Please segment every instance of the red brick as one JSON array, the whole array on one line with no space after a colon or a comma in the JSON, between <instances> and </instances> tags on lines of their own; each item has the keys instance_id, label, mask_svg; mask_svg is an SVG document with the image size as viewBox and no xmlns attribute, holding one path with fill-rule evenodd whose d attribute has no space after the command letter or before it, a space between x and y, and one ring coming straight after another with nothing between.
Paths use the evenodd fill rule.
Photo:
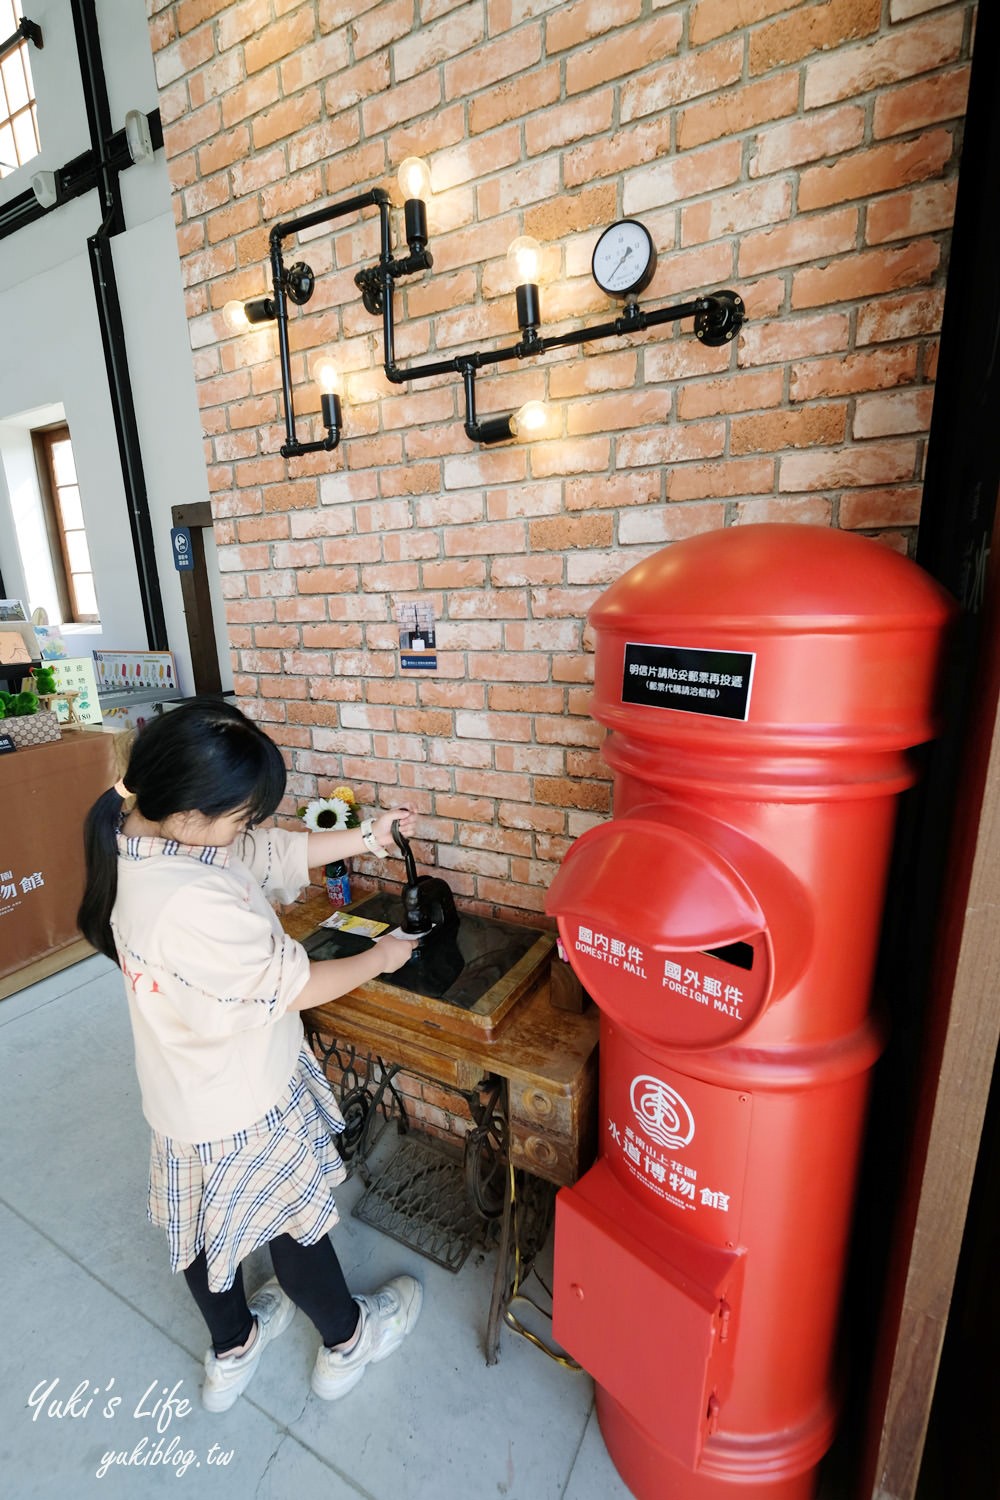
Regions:
<instances>
[{"instance_id":1,"label":"red brick","mask_svg":"<svg viewBox=\"0 0 1000 1500\"><path fill-rule=\"evenodd\" d=\"M566 412L566 428L570 436L600 432L613 432L666 420L671 408L671 391L656 388L587 399L580 398L569 405Z\"/></svg>"},{"instance_id":2,"label":"red brick","mask_svg":"<svg viewBox=\"0 0 1000 1500\"><path fill-rule=\"evenodd\" d=\"M917 349L912 345L869 353L848 354L839 358L798 361L790 373L790 400L795 401L811 400L821 397L845 395L911 383L916 377Z\"/></svg>"},{"instance_id":3,"label":"red brick","mask_svg":"<svg viewBox=\"0 0 1000 1500\"><path fill-rule=\"evenodd\" d=\"M789 218L792 202L791 185L787 180L774 179L717 194L711 198L681 209L681 243L686 246L733 235L743 236L748 230L764 225L772 225Z\"/></svg>"},{"instance_id":4,"label":"red brick","mask_svg":"<svg viewBox=\"0 0 1000 1500\"><path fill-rule=\"evenodd\" d=\"M912 338L925 334L934 334L940 330L943 311L944 292L940 287L907 294L899 297L886 297L869 302L858 310L857 344L862 345Z\"/></svg>"},{"instance_id":5,"label":"red brick","mask_svg":"<svg viewBox=\"0 0 1000 1500\"><path fill-rule=\"evenodd\" d=\"M230 4L219 19L215 30L220 51L226 51L251 38L273 21L269 0L240 0L240 3Z\"/></svg>"},{"instance_id":6,"label":"red brick","mask_svg":"<svg viewBox=\"0 0 1000 1500\"><path fill-rule=\"evenodd\" d=\"M830 213L794 221L787 226L754 232L744 237L739 248L739 275L755 275L765 270L798 264L805 261L828 258L855 247L859 214L855 208L843 208Z\"/></svg>"},{"instance_id":7,"label":"red brick","mask_svg":"<svg viewBox=\"0 0 1000 1500\"><path fill-rule=\"evenodd\" d=\"M551 56L559 52L582 44L617 27L631 26L640 16L642 8L641 0L616 0L615 6L609 7L605 0L576 0L576 3L559 5L546 20L545 34L546 52Z\"/></svg>"},{"instance_id":8,"label":"red brick","mask_svg":"<svg viewBox=\"0 0 1000 1500\"><path fill-rule=\"evenodd\" d=\"M189 78L188 85L191 108L197 108L226 93L241 82L244 75L242 65L238 56L230 55L214 61Z\"/></svg>"},{"instance_id":9,"label":"red brick","mask_svg":"<svg viewBox=\"0 0 1000 1500\"><path fill-rule=\"evenodd\" d=\"M767 72L781 65L798 61L816 51L839 48L848 40L870 35L878 30L881 17L881 0L823 0L807 6L791 16L775 21L752 32L749 39L749 66L751 74Z\"/></svg>"},{"instance_id":10,"label":"red brick","mask_svg":"<svg viewBox=\"0 0 1000 1500\"><path fill-rule=\"evenodd\" d=\"M867 485L881 485L914 478L917 459L917 444L913 441L862 444L836 452L796 453L780 458L779 489L783 492L850 488Z\"/></svg>"},{"instance_id":11,"label":"red brick","mask_svg":"<svg viewBox=\"0 0 1000 1500\"><path fill-rule=\"evenodd\" d=\"M708 464L684 464L671 468L665 479L668 501L681 502L770 492L774 484L775 465L772 458L758 458Z\"/></svg>"},{"instance_id":12,"label":"red brick","mask_svg":"<svg viewBox=\"0 0 1000 1500\"><path fill-rule=\"evenodd\" d=\"M699 46L720 36L736 30L741 30L773 16L778 12L793 9L796 4L802 5L805 0L697 0L691 11L689 26L691 44Z\"/></svg>"},{"instance_id":13,"label":"red brick","mask_svg":"<svg viewBox=\"0 0 1000 1500\"><path fill-rule=\"evenodd\" d=\"M846 406L842 403L733 418L730 424L730 453L736 455L754 452L780 453L786 449L817 446L829 446L843 441L846 429Z\"/></svg>"},{"instance_id":14,"label":"red brick","mask_svg":"<svg viewBox=\"0 0 1000 1500\"><path fill-rule=\"evenodd\" d=\"M721 94L715 98L685 109L679 119L677 136L679 148L686 150L724 136L729 137L743 132L759 124L794 114L798 107L799 81L797 73L789 72L778 76L758 81Z\"/></svg>"},{"instance_id":15,"label":"red brick","mask_svg":"<svg viewBox=\"0 0 1000 1500\"><path fill-rule=\"evenodd\" d=\"M218 103L213 101L163 127L164 148L168 157L178 156L188 151L193 147L217 135L219 128L220 111Z\"/></svg>"},{"instance_id":16,"label":"red brick","mask_svg":"<svg viewBox=\"0 0 1000 1500\"><path fill-rule=\"evenodd\" d=\"M760 133L756 138L754 155L750 165L750 176L754 178L771 174L799 164L842 153L860 144L864 136L865 116L862 109L852 105L846 105L803 118L799 118Z\"/></svg>"},{"instance_id":17,"label":"red brick","mask_svg":"<svg viewBox=\"0 0 1000 1500\"><path fill-rule=\"evenodd\" d=\"M584 99L574 99L565 104L552 106L529 117L524 124L525 142L529 155L536 155L604 132L611 126L615 101L614 91L608 87L596 94L588 94ZM495 138L490 135L489 143Z\"/></svg>"},{"instance_id":18,"label":"red brick","mask_svg":"<svg viewBox=\"0 0 1000 1500\"><path fill-rule=\"evenodd\" d=\"M431 24L425 24L417 31L397 42L392 50L394 78L398 82L423 74L437 65L467 52L482 42L484 35L483 17L479 7L465 7Z\"/></svg>"},{"instance_id":19,"label":"red brick","mask_svg":"<svg viewBox=\"0 0 1000 1500\"><path fill-rule=\"evenodd\" d=\"M910 238L951 228L954 218L957 182L950 181L929 185L892 195L870 205L867 212L865 238L868 244L878 244L901 238Z\"/></svg>"},{"instance_id":20,"label":"red brick","mask_svg":"<svg viewBox=\"0 0 1000 1500\"><path fill-rule=\"evenodd\" d=\"M667 541L681 541L681 537L693 537L704 531L716 531L726 524L726 507L720 504L665 505L661 510L646 510L632 511L622 518L618 531L618 539L623 546L638 546L661 547Z\"/></svg>"},{"instance_id":21,"label":"red brick","mask_svg":"<svg viewBox=\"0 0 1000 1500\"><path fill-rule=\"evenodd\" d=\"M843 48L831 57L812 62L806 68L804 106L808 109L872 91L935 69L955 60L961 51L965 18L964 6L923 23L888 34L862 46Z\"/></svg>"},{"instance_id":22,"label":"red brick","mask_svg":"<svg viewBox=\"0 0 1000 1500\"><path fill-rule=\"evenodd\" d=\"M932 77L880 90L875 99L873 114L873 133L876 138L900 134L942 121L962 118L965 114L969 84L970 68L962 65Z\"/></svg>"},{"instance_id":23,"label":"red brick","mask_svg":"<svg viewBox=\"0 0 1000 1500\"><path fill-rule=\"evenodd\" d=\"M778 405L782 399L784 386L784 372L780 369L750 374L730 375L722 379L688 383L681 388L677 400L678 417L685 419L720 415L724 413L757 410Z\"/></svg>"},{"instance_id":24,"label":"red brick","mask_svg":"<svg viewBox=\"0 0 1000 1500\"><path fill-rule=\"evenodd\" d=\"M940 248L933 240L921 240L898 250L865 251L836 261L826 269L810 268L796 273L793 280L791 303L793 308L814 306L835 302L854 301L900 287L929 280L940 262Z\"/></svg>"},{"instance_id":25,"label":"red brick","mask_svg":"<svg viewBox=\"0 0 1000 1500\"><path fill-rule=\"evenodd\" d=\"M842 158L834 164L810 169L800 175L798 210L806 211L844 201L865 198L938 174L951 157L953 138L949 131L937 129L911 141L882 145Z\"/></svg>"},{"instance_id":26,"label":"red brick","mask_svg":"<svg viewBox=\"0 0 1000 1500\"><path fill-rule=\"evenodd\" d=\"M839 313L825 313L781 320L764 324L746 323L739 334L738 361L741 366L753 366L790 361L847 348L850 329L849 316Z\"/></svg>"},{"instance_id":27,"label":"red brick","mask_svg":"<svg viewBox=\"0 0 1000 1500\"><path fill-rule=\"evenodd\" d=\"M618 464L622 466L641 466L645 464L674 464L688 459L705 458L722 454L725 440L725 425L720 421L705 421L625 434L616 443Z\"/></svg>"},{"instance_id":28,"label":"red brick","mask_svg":"<svg viewBox=\"0 0 1000 1500\"><path fill-rule=\"evenodd\" d=\"M392 43L407 35L413 24L413 9L412 0L380 0L379 4L357 20L352 29L354 54L359 58L387 49Z\"/></svg>"},{"instance_id":29,"label":"red brick","mask_svg":"<svg viewBox=\"0 0 1000 1500\"><path fill-rule=\"evenodd\" d=\"M856 401L852 429L854 438L882 437L906 432L925 432L929 428L933 394L932 386L888 394L862 396Z\"/></svg>"},{"instance_id":30,"label":"red brick","mask_svg":"<svg viewBox=\"0 0 1000 1500\"><path fill-rule=\"evenodd\" d=\"M441 83L435 73L405 82L385 94L367 100L361 105L362 121L365 134L370 137L377 136L404 120L408 122L426 113L436 112L441 101Z\"/></svg>"},{"instance_id":31,"label":"red brick","mask_svg":"<svg viewBox=\"0 0 1000 1500\"><path fill-rule=\"evenodd\" d=\"M573 94L594 88L601 84L621 77L624 42L620 36L612 35L570 56L566 62L566 95ZM656 59L659 69L665 56L676 51L680 43L683 30L683 18L677 14L655 17L632 27L627 42L628 53L634 58Z\"/></svg>"},{"instance_id":32,"label":"red brick","mask_svg":"<svg viewBox=\"0 0 1000 1500\"><path fill-rule=\"evenodd\" d=\"M731 184L739 178L741 163L741 144L737 141L727 141L689 154L636 169L625 184L623 206L626 214L634 214L650 207L660 208L667 204Z\"/></svg>"},{"instance_id":33,"label":"red brick","mask_svg":"<svg viewBox=\"0 0 1000 1500\"><path fill-rule=\"evenodd\" d=\"M650 113L660 113L685 101L732 86L740 79L743 66L743 43L738 38L721 42L705 51L684 54L675 61L661 62L652 70L627 80L621 92L620 118L623 124Z\"/></svg>"},{"instance_id":34,"label":"red brick","mask_svg":"<svg viewBox=\"0 0 1000 1500\"><path fill-rule=\"evenodd\" d=\"M155 73L158 86L165 87L192 73L214 55L214 42L211 28L205 28L157 51L154 60Z\"/></svg>"},{"instance_id":35,"label":"red brick","mask_svg":"<svg viewBox=\"0 0 1000 1500\"><path fill-rule=\"evenodd\" d=\"M886 489L868 489L842 495L839 506L839 525L846 529L872 529L885 526L916 526L920 516L922 490L920 486L897 486Z\"/></svg>"},{"instance_id":36,"label":"red brick","mask_svg":"<svg viewBox=\"0 0 1000 1500\"><path fill-rule=\"evenodd\" d=\"M525 77L506 80L484 93L477 95L468 101L469 132L476 136L504 122L531 118L533 111L540 111L557 100L560 93L560 64L555 62L535 69Z\"/></svg>"},{"instance_id":37,"label":"red brick","mask_svg":"<svg viewBox=\"0 0 1000 1500\"><path fill-rule=\"evenodd\" d=\"M833 504L828 498L812 496L806 497L771 497L761 499L741 501L733 505L730 525L763 524L800 524L829 526L832 520Z\"/></svg>"},{"instance_id":38,"label":"red brick","mask_svg":"<svg viewBox=\"0 0 1000 1500\"><path fill-rule=\"evenodd\" d=\"M311 6L303 6L300 10L279 21L269 21L252 40L245 42L244 51L247 73L253 73L277 63L282 64L281 77L283 91L288 94L307 84L326 77L345 66L349 56L346 41L342 35L322 40L317 39L314 11Z\"/></svg>"},{"instance_id":39,"label":"red brick","mask_svg":"<svg viewBox=\"0 0 1000 1500\"><path fill-rule=\"evenodd\" d=\"M515 33L492 40L477 48L471 55L446 64L444 70L446 99L464 98L489 88L506 79L531 67L539 61L542 48L541 26L531 25L519 28ZM425 76L416 81L424 85Z\"/></svg>"}]
</instances>

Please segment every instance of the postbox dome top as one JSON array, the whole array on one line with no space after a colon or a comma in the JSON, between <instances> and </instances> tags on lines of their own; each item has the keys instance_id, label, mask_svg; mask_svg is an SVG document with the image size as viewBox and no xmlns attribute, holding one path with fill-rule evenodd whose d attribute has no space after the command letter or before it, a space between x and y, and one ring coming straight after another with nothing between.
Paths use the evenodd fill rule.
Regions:
<instances>
[{"instance_id":1,"label":"postbox dome top","mask_svg":"<svg viewBox=\"0 0 1000 1500\"><path fill-rule=\"evenodd\" d=\"M872 540L832 528L778 523L723 528L679 541L634 566L598 599L590 611L590 623L598 629L626 621L634 628L645 620L709 617L722 628L795 628L807 622L810 629L841 629L850 622L856 628L883 629L890 618L895 625L940 623L954 612L954 604L945 589L908 559Z\"/></svg>"}]
</instances>

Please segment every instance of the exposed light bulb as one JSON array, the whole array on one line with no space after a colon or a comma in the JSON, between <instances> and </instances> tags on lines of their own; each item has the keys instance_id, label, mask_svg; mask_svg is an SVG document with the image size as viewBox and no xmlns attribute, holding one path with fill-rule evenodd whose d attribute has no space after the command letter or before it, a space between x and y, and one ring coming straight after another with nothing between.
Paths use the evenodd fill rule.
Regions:
<instances>
[{"instance_id":1,"label":"exposed light bulb","mask_svg":"<svg viewBox=\"0 0 1000 1500\"><path fill-rule=\"evenodd\" d=\"M238 334L247 332L251 326L242 301L236 300L230 300L224 305L223 312L224 323L231 333Z\"/></svg>"},{"instance_id":2,"label":"exposed light bulb","mask_svg":"<svg viewBox=\"0 0 1000 1500\"><path fill-rule=\"evenodd\" d=\"M531 436L536 435L547 427L549 419L549 410L545 402L533 400L524 404L510 419L510 425L513 436Z\"/></svg>"},{"instance_id":3,"label":"exposed light bulb","mask_svg":"<svg viewBox=\"0 0 1000 1500\"><path fill-rule=\"evenodd\" d=\"M430 196L431 188L430 170L424 161L417 157L407 157L398 170L397 178L404 200L425 200Z\"/></svg>"},{"instance_id":4,"label":"exposed light bulb","mask_svg":"<svg viewBox=\"0 0 1000 1500\"><path fill-rule=\"evenodd\" d=\"M530 236L520 236L511 243L507 253L507 261L514 275L517 285L537 284L539 271L541 247L538 241Z\"/></svg>"},{"instance_id":5,"label":"exposed light bulb","mask_svg":"<svg viewBox=\"0 0 1000 1500\"><path fill-rule=\"evenodd\" d=\"M342 381L340 372L333 360L328 356L320 356L315 362L312 372L314 379L324 393L329 394L340 394Z\"/></svg>"}]
</instances>

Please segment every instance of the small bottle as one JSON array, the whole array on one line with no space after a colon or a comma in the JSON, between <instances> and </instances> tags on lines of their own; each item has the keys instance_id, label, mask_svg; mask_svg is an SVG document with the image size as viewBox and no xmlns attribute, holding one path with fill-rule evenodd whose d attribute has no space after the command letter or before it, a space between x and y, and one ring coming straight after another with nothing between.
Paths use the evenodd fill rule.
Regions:
<instances>
[{"instance_id":1,"label":"small bottle","mask_svg":"<svg viewBox=\"0 0 1000 1500\"><path fill-rule=\"evenodd\" d=\"M335 906L341 907L349 904L351 899L349 877L346 865L342 860L325 865L325 880L327 893L330 903Z\"/></svg>"}]
</instances>

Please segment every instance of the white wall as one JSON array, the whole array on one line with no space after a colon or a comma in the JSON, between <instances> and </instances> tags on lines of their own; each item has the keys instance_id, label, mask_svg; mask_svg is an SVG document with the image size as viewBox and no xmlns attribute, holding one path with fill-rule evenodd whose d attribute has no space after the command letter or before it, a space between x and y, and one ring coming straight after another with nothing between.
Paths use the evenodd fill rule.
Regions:
<instances>
[{"instance_id":1,"label":"white wall","mask_svg":"<svg viewBox=\"0 0 1000 1500\"><path fill-rule=\"evenodd\" d=\"M22 413L61 403L72 435L101 617L99 631L79 628L72 638L81 655L95 648L144 648L147 644L118 449L86 242L101 226L100 202L96 190L64 205L0 241L0 445L24 426ZM194 690L179 582L170 549L171 506L209 499L167 174L161 152L153 161L131 167L120 178L127 228L112 245L169 645L176 655L181 689ZM30 17L43 28L44 49L31 49L42 148L40 156L0 182L0 204L25 190L37 169L55 170L90 148L70 7L65 0L31 0ZM96 0L113 126L122 128L126 109L154 110L157 94L143 5L119 0ZM32 603L12 521L11 496L0 464L0 567L8 593ZM232 685L222 615L217 620L223 686ZM215 547L205 548L212 566Z\"/></svg>"}]
</instances>

